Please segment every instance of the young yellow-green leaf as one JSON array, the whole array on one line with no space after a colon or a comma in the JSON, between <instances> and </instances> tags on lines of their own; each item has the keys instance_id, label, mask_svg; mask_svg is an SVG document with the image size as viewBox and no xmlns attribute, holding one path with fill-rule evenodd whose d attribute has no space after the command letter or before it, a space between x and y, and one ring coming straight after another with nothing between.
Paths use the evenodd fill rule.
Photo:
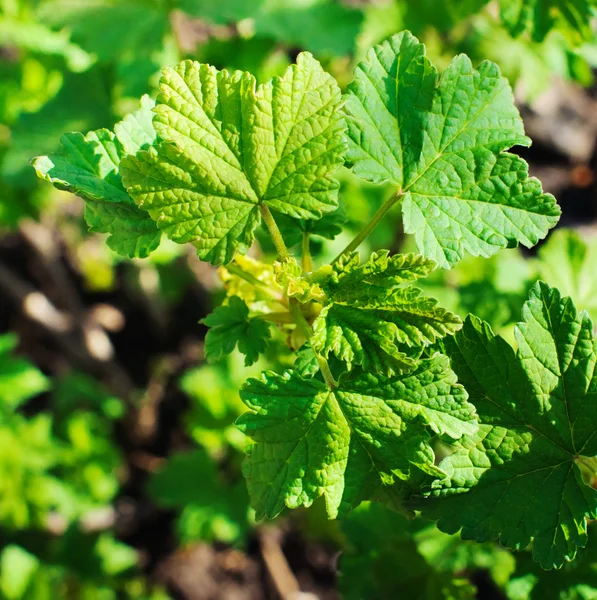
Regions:
<instances>
[{"instance_id":1,"label":"young yellow-green leaf","mask_svg":"<svg viewBox=\"0 0 597 600\"><path fill-rule=\"evenodd\" d=\"M594 14L594 3L590 0L499 0L501 18L509 32L515 37L529 31L535 41L542 42L550 31L555 28L561 30L573 44L578 45L586 41L591 41L593 34L591 24Z\"/></svg>"},{"instance_id":2,"label":"young yellow-green leaf","mask_svg":"<svg viewBox=\"0 0 597 600\"><path fill-rule=\"evenodd\" d=\"M119 171L123 157L153 143L155 136L151 123L152 100L145 96L142 100L140 109L115 125L114 132L104 129L90 132L84 136L79 133L68 133L61 137L62 153L36 157L32 163L38 176L52 183L59 189L65 189L83 198L86 204L85 217L91 231L109 234L107 242L112 249L126 257L147 257L158 245L162 234L147 212L137 206L124 189Z\"/></svg>"},{"instance_id":3,"label":"young yellow-green leaf","mask_svg":"<svg viewBox=\"0 0 597 600\"><path fill-rule=\"evenodd\" d=\"M331 352L351 369L357 363L367 370L389 374L412 368L416 361L404 351L427 346L446 335L452 334L460 328L461 322L457 316L438 306L435 299L425 297L420 289L414 287L400 288L401 283L415 280L428 274L435 268L435 262L413 254L389 256L387 250L373 253L369 260L361 264L357 252L343 258L330 267L324 267L307 278L313 286L311 293L315 296L315 288L323 297L324 307L313 324L312 348L327 358Z\"/></svg>"},{"instance_id":4,"label":"young yellow-green leaf","mask_svg":"<svg viewBox=\"0 0 597 600\"><path fill-rule=\"evenodd\" d=\"M587 540L586 521L597 517L597 492L583 482L583 471L595 469L593 457L597 454L597 433L595 427L597 416L597 354L592 322L584 311L579 313L570 299L543 283L538 283L532 290L515 333L519 348L516 353L500 336L495 336L488 325L474 317L469 317L462 331L444 342L454 369L479 413L480 424L478 434L463 438L458 449L439 464L448 476L434 483L426 515L438 521L439 528L452 534L460 529L463 539L475 539L479 542L498 538L507 547L520 550L533 541L533 557L546 569L562 566L565 560L571 560Z\"/></svg>"},{"instance_id":5,"label":"young yellow-green leaf","mask_svg":"<svg viewBox=\"0 0 597 600\"><path fill-rule=\"evenodd\" d=\"M350 143L347 157L357 175L375 183L390 182L395 186L402 203L405 232L414 234L419 251L445 268L451 267L467 253L488 257L501 249L519 244L529 247L537 243L558 220L560 211L552 196L543 193L539 181L528 177L528 166L520 157L503 152L514 145L529 145L508 83L494 63L484 62L475 70L466 55L456 57L440 78L426 55L424 46L408 32L402 32L370 50L365 61L356 66L353 82L347 87L346 104Z\"/></svg>"},{"instance_id":6,"label":"young yellow-green leaf","mask_svg":"<svg viewBox=\"0 0 597 600\"><path fill-rule=\"evenodd\" d=\"M195 242L200 258L216 264L229 262L237 252L244 253L253 240L254 230L260 221L260 205L296 218L315 219L336 209L339 183L330 176L343 164L345 121L340 111L341 93L335 81L309 53L302 53L284 75L258 87L251 73L219 71L208 65L186 60L176 67L163 69L154 126L161 141L158 145L125 160L121 169L127 189L141 207L147 210L171 239L180 243Z\"/></svg>"},{"instance_id":7,"label":"young yellow-green leaf","mask_svg":"<svg viewBox=\"0 0 597 600\"><path fill-rule=\"evenodd\" d=\"M267 346L267 341L270 336L269 324L262 319L249 316L249 310L245 302L237 296L232 296L226 305L220 306L200 322L210 327L205 339L205 352L208 362L215 362L231 352L238 346L239 351L245 355L245 365L248 366L256 362L260 354L264 352Z\"/></svg>"},{"instance_id":8,"label":"young yellow-green leaf","mask_svg":"<svg viewBox=\"0 0 597 600\"><path fill-rule=\"evenodd\" d=\"M374 301L391 294L402 284L415 281L429 275L437 266L434 261L417 254L397 254L390 256L388 250L381 250L373 253L366 262L361 263L358 251L343 256L330 267L323 267L320 271L313 275L312 279L320 284L324 291L337 302L366 304L370 301Z\"/></svg>"},{"instance_id":9,"label":"young yellow-green leaf","mask_svg":"<svg viewBox=\"0 0 597 600\"><path fill-rule=\"evenodd\" d=\"M449 368L447 357L439 356L422 361L416 370L404 376L387 379L364 373L343 379L332 391L316 378L305 379L294 371L279 375L267 371L260 380L250 378L241 391L241 398L252 411L242 415L237 423L242 431L255 441L243 466L252 502L258 517L275 517L285 507L309 506L319 496L325 496L328 515L333 518L352 508L375 492L383 484L390 485L396 478L408 481L413 467L429 474L438 473L430 441L433 434L446 435L455 439L476 430L474 408L466 402L466 394Z\"/></svg>"}]
</instances>

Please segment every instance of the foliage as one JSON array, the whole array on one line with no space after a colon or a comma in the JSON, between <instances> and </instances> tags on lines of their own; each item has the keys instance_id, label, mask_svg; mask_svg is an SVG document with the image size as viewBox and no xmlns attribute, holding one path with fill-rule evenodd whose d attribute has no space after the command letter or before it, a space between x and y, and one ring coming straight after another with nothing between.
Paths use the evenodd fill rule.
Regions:
<instances>
[{"instance_id":1,"label":"foliage","mask_svg":"<svg viewBox=\"0 0 597 600\"><path fill-rule=\"evenodd\" d=\"M485 61L475 71L467 57L456 57L440 78L418 39L404 32L373 48L355 70L354 81L348 85L343 113L339 87L312 56L303 52L283 75L259 86L249 73L221 71L189 61L163 71L153 122L156 132L127 149L117 128L114 140L120 142L122 202L135 202L174 242L193 242L200 258L213 263L231 263L228 272L260 292L268 269L233 261L250 247L256 227L263 218L279 257L269 276L268 299L259 303L241 287L207 318L206 357L215 361L238 345L249 366L268 348L269 319L278 324L296 350L307 344L314 360L281 375L269 371L243 385L240 397L250 410L236 424L253 442L243 468L256 517L276 517L284 507L308 506L322 495L330 518L344 514L366 499L380 499L405 512L426 477L436 478L420 507L444 529L483 541L498 537L509 547L522 548L534 540L533 555L544 568L559 567L586 543L585 518L595 516L595 499L576 462L591 470L592 376L594 361L592 324L556 291L540 283L532 290L517 331L519 358L473 316L459 334L460 320L407 283L430 274L437 265L448 269L468 254L488 256L517 243L533 246L557 222L560 211L552 196L544 194L522 159L504 151L516 144L529 145L508 84L493 64ZM335 261L314 271L309 251L309 229L297 227L303 239L301 266L290 255L272 212L313 221L338 208L336 170L346 159L357 176L375 183L389 182L396 191ZM364 263L352 252L397 201L401 201L405 233L412 232L421 255L375 253ZM153 480L154 495L168 506L192 503L191 497L170 494L181 467L204 471L209 464L205 454L178 458ZM38 173L46 177L48 160L63 174L50 180L89 196L104 196L114 169L93 171L94 192L90 194L67 158L36 160ZM526 494L536 498L547 480L553 488L552 502L523 510L512 527L512 507ZM433 438L456 445L456 450L436 466ZM444 357L432 347L444 336ZM271 310L273 299L283 310ZM560 516L562 501L570 507Z\"/></svg>"},{"instance_id":2,"label":"foliage","mask_svg":"<svg viewBox=\"0 0 597 600\"><path fill-rule=\"evenodd\" d=\"M591 316L595 317L595 242L573 231L557 230L529 261L518 248L536 246L558 222L560 210L512 147L529 145L512 91L532 102L556 75L589 85L594 0L509 0L340 2L333 0L275 0L207 2L203 0L25 0L0 2L1 73L0 106L0 228L13 229L31 215L67 226L65 244L75 248L85 286L106 291L126 280L154 307L177 303L194 283L187 251L219 268L222 301L205 319L204 364L173 372L186 399L182 439L172 439L146 484L147 501L173 515L179 543L213 542L243 546L254 534L255 517L298 519L305 509L341 519L340 588L346 598L475 598L487 580L496 594L513 599L595 597L594 531L588 520L596 518L594 426L596 340ZM168 597L141 575L139 556L111 528L93 532L87 524L114 507L129 466L114 439L136 409L164 383L157 367L147 389L121 401L84 372L45 374L15 354L16 337L0 336L0 597L10 599L65 597L163 600ZM62 207L70 199L65 190L84 199L84 216Z\"/></svg>"},{"instance_id":3,"label":"foliage","mask_svg":"<svg viewBox=\"0 0 597 600\"><path fill-rule=\"evenodd\" d=\"M595 516L595 492L583 481L583 472L593 473L592 458L597 452L592 449L594 397L597 381L593 370L597 359L592 323L585 313L579 314L569 298L562 299L558 291L538 282L523 309L523 321L516 326L517 353L485 324L473 317L469 318L460 332L446 342L446 350L459 379L465 386L479 414L480 425L477 434L462 439L461 446L439 464L447 477L433 483L432 495L437 499L428 509L443 530L452 532L462 528L462 536L483 541L497 537L509 548L524 548L533 540L533 556L545 568L559 567L576 556L576 548L586 545L586 519ZM522 496L527 499L523 506L519 501Z\"/></svg>"},{"instance_id":4,"label":"foliage","mask_svg":"<svg viewBox=\"0 0 597 600\"><path fill-rule=\"evenodd\" d=\"M235 542L245 534L249 523L246 488L242 480L230 486L220 480L213 462L204 450L199 450L192 453L175 455L162 470L155 473L147 489L161 506L181 509L178 525L178 530L182 543L188 543L198 540L218 540L224 542Z\"/></svg>"},{"instance_id":5,"label":"foliage","mask_svg":"<svg viewBox=\"0 0 597 600\"><path fill-rule=\"evenodd\" d=\"M110 439L113 420L124 413L121 401L109 395L94 381L82 374L75 374L52 383L28 362L11 354L17 340L13 335L0 336L1 357L0 388L3 400L0 425L2 448L0 455L0 523L6 533L0 552L0 594L8 600L39 600L71 594L81 597L114 599L118 597L137 598L143 582L130 578L136 572L138 557L134 549L115 539L112 532L88 533L85 523L108 509L120 486L115 472L120 468L121 458ZM28 418L19 409L28 400L52 386L52 412L44 411ZM58 543L53 538L56 530L65 532Z\"/></svg>"}]
</instances>

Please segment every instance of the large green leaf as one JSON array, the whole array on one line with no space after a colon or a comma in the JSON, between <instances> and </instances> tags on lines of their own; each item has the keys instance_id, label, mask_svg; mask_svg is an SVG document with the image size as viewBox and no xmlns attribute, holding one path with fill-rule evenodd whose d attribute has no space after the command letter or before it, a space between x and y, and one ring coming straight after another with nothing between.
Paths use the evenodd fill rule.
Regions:
<instances>
[{"instance_id":1,"label":"large green leaf","mask_svg":"<svg viewBox=\"0 0 597 600\"><path fill-rule=\"evenodd\" d=\"M151 123L151 110L154 102L144 96L139 110L115 125L114 132L104 129L90 132L84 136L79 133L68 133L61 137L62 153L36 157L32 163L39 177L82 197L86 202L85 218L92 232L109 233L108 245L117 252L128 257L146 257L158 246L161 234L156 225L147 212L136 206L123 187L119 171L121 160L128 153L133 153L153 143L155 136Z\"/></svg>"},{"instance_id":2,"label":"large green leaf","mask_svg":"<svg viewBox=\"0 0 597 600\"><path fill-rule=\"evenodd\" d=\"M325 496L328 515L334 517L350 509L379 490L382 485L389 485L395 480L408 480L412 471L437 473L430 441L434 433L456 438L476 430L473 407L467 403L463 389L458 385L445 357L437 356L432 359L422 361L416 370L407 375L388 379L363 373L344 379L332 391L316 378L304 379L294 371L279 375L267 371L260 379L250 379L241 390L241 397L251 410L240 417L238 425L254 442L244 467L252 503L259 516L275 517L285 507L309 506L319 496Z\"/></svg>"},{"instance_id":3,"label":"large green leaf","mask_svg":"<svg viewBox=\"0 0 597 600\"><path fill-rule=\"evenodd\" d=\"M597 417L597 355L592 323L586 313L578 313L571 300L543 283L537 283L523 309L523 321L516 326L516 337L519 347L517 353L499 336L495 336L488 325L473 317L468 318L462 331L446 341L446 349L452 361L452 366L476 407L481 422L477 435L463 438L458 449L439 464L448 477L434 483L427 515L435 519L442 530L453 533L462 528L462 538L482 541L499 538L502 545L520 550L533 541L533 557L545 568L558 567L575 556L576 550L587 543L586 520L597 517L597 492L583 482L583 472L590 473L595 467L590 457L597 455L597 438L595 424Z\"/></svg>"},{"instance_id":4,"label":"large green leaf","mask_svg":"<svg viewBox=\"0 0 597 600\"><path fill-rule=\"evenodd\" d=\"M455 58L440 78L425 53L425 47L407 32L402 32L370 50L365 61L357 66L352 83L348 86L346 100L350 143L348 157L357 175L374 183L391 182L402 200L405 232L414 234L419 250L445 268L452 266L467 253L488 257L500 249L521 243L528 247L537 243L558 220L560 211L551 195L543 193L539 181L528 177L528 166L521 158L503 151L514 145L529 145L508 83L494 63L484 62L475 70L467 56L461 55Z\"/></svg>"},{"instance_id":5,"label":"large green leaf","mask_svg":"<svg viewBox=\"0 0 597 600\"><path fill-rule=\"evenodd\" d=\"M297 218L319 219L324 213L336 210L338 183L330 176L344 162L344 120L339 110L341 95L336 83L310 54L302 53L284 75L258 87L250 73L219 71L207 65L186 61L175 68L166 68L163 72L154 125L162 143L123 161L122 172L126 187L140 207L148 211L170 238L179 243L192 242L197 246L199 257L214 263L229 262L237 252L244 253L253 240L253 232L260 220L260 205Z\"/></svg>"}]
</instances>

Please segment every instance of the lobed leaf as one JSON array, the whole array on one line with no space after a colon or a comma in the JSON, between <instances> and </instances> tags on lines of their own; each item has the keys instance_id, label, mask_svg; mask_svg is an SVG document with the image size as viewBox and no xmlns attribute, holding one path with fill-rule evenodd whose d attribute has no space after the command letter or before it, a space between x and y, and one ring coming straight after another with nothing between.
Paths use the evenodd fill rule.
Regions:
<instances>
[{"instance_id":1,"label":"lobed leaf","mask_svg":"<svg viewBox=\"0 0 597 600\"><path fill-rule=\"evenodd\" d=\"M389 379L364 373L343 379L337 388L329 389L317 379L305 379L296 372L288 372L283 375L265 372L260 380L250 378L241 391L241 397L251 411L242 415L237 423L241 430L254 440L244 467L252 503L259 517L275 517L285 507L309 506L319 496L325 496L328 515L333 518L355 506L384 486L390 486L395 478L408 481L412 470L438 474L430 441L433 433L456 438L476 430L474 410L467 402L464 390L458 385L445 357L437 356L421 362L416 370L406 375Z\"/></svg>"},{"instance_id":2,"label":"lobed leaf","mask_svg":"<svg viewBox=\"0 0 597 600\"><path fill-rule=\"evenodd\" d=\"M529 247L537 243L558 220L560 211L552 196L543 193L539 181L528 177L528 166L521 158L503 151L514 145L529 145L507 80L501 76L496 65L486 61L475 70L466 55L456 57L440 78L425 53L425 47L408 32L402 32L370 50L365 60L357 66L346 96L349 142L348 159L357 175L374 183L389 182L395 186L402 203L405 232L414 234L419 251L446 269L461 260L466 252L487 257L501 249L519 244Z\"/></svg>"},{"instance_id":3,"label":"lobed leaf","mask_svg":"<svg viewBox=\"0 0 597 600\"><path fill-rule=\"evenodd\" d=\"M397 254L390 256L388 250L382 250L373 253L366 262L361 263L357 252L342 256L338 261L333 264L331 270L324 267L321 271L323 277L314 276L313 280L319 282L324 291L334 298L338 302L357 302L366 304L370 301L392 294L401 284L414 281L430 274L437 267L435 262L417 254Z\"/></svg>"},{"instance_id":4,"label":"lobed leaf","mask_svg":"<svg viewBox=\"0 0 597 600\"><path fill-rule=\"evenodd\" d=\"M120 168L123 157L153 143L155 136L151 123L152 100L145 96L141 101L141 108L115 125L114 132L104 129L89 132L84 136L79 133L67 133L61 137L62 153L37 157L32 162L38 176L52 183L59 189L65 189L83 198L86 204L85 219L91 231L109 234L107 242L112 249L126 257L146 257L159 245L161 234L155 223L147 212L137 206L125 190L121 179Z\"/></svg>"},{"instance_id":5,"label":"lobed leaf","mask_svg":"<svg viewBox=\"0 0 597 600\"><path fill-rule=\"evenodd\" d=\"M412 369L415 363L411 349L428 346L446 335L452 334L460 328L461 322L457 316L438 306L435 299L425 297L420 289L414 287L402 288L401 284L423 277L435 268L435 262L415 254L389 256L387 251L375 252L369 260L361 264L357 252L344 257L330 267L324 267L307 278L312 287L305 289L296 284L292 288L302 291L302 301L308 293L325 305L313 324L312 348L327 358L331 353L346 363L350 370L357 363L365 369L388 374Z\"/></svg>"},{"instance_id":6,"label":"lobed leaf","mask_svg":"<svg viewBox=\"0 0 597 600\"><path fill-rule=\"evenodd\" d=\"M476 435L464 437L458 449L439 464L448 476L434 483L427 515L438 520L439 529L453 533L460 529L463 538L484 541L497 538L508 548L521 549L533 541L533 555L543 568L561 567L565 560L573 560L577 549L587 543L587 519L597 518L597 492L585 483L579 466L597 454L597 435L594 425L597 414L597 355L592 323L586 313L579 313L570 299L561 297L559 291L539 282L532 290L515 333L519 348L516 353L500 336L495 336L487 324L472 316L468 318L462 331L444 342L454 369L479 413L480 427Z\"/></svg>"},{"instance_id":7,"label":"lobed leaf","mask_svg":"<svg viewBox=\"0 0 597 600\"><path fill-rule=\"evenodd\" d=\"M252 74L238 71L231 73L191 61L184 61L178 67L164 69L160 84L161 90L155 111L154 126L161 141L158 145L124 160L123 175L127 190L174 242L195 242L200 257L215 264L230 262L236 253L244 253L253 240L255 227L260 223L260 205L298 219L316 219L337 208L338 182L330 176L343 164L345 123L340 110L341 94L335 81L309 53L302 53L284 75L258 87Z\"/></svg>"},{"instance_id":8,"label":"lobed leaf","mask_svg":"<svg viewBox=\"0 0 597 600\"><path fill-rule=\"evenodd\" d=\"M208 362L216 362L226 355L230 353L238 346L239 351L245 355L245 365L248 366L256 362L260 354L265 351L270 334L269 325L266 321L255 317L249 317L249 309L244 301L235 295L228 299L228 304L217 307L213 312L200 322L210 327L205 339L205 352Z\"/></svg>"}]
</instances>

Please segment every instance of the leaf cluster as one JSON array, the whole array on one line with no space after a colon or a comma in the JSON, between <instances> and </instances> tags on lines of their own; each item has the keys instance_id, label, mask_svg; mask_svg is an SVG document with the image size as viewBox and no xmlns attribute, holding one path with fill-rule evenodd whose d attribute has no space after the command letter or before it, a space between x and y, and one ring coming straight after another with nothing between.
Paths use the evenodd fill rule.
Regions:
<instances>
[{"instance_id":1,"label":"leaf cluster","mask_svg":"<svg viewBox=\"0 0 597 600\"><path fill-rule=\"evenodd\" d=\"M111 234L108 244L125 256L147 257L164 235L177 244L192 243L200 259L220 267L227 294L224 303L206 318L205 358L214 362L238 348L248 365L283 345L296 353L294 366L281 372L267 371L243 384L239 395L248 409L236 422L250 441L243 469L256 517L276 517L283 509L309 506L322 496L330 519L347 513L364 501L374 500L411 516L416 509L444 530L480 542L498 539L506 546L520 551L532 543L533 558L544 568L560 567L587 543L587 520L597 517L597 497L589 484L595 471L596 350L592 321L556 289L539 282L532 288L515 331L517 350L474 315L463 322L413 283L472 256L488 258L507 248L535 246L559 220L560 208L511 147L529 145L510 87L495 64L486 60L475 67L466 55L456 56L440 74L417 38L405 31L368 50L345 91L309 52L302 52L283 74L261 84L247 71L229 71L189 60L163 70L155 107L146 98L141 109L110 130L65 136L63 153L36 158L38 175L85 198L90 226ZM165 506L194 506L186 522L195 537L229 539L239 536L244 522L235 505L196 489L189 498L171 489L183 471L196 469L218 489L217 476L203 452L170 463L153 481L153 493ZM356 237L330 263L314 266L310 236L335 237L340 185L336 175L344 165L365 182L391 187L391 193ZM400 210L405 234L412 234L417 253L376 252L363 261L355 250L392 209ZM260 224L266 229L278 256L274 265L246 257ZM427 596L470 597L470 588L457 579L437 577ZM528 11L515 22L504 2L505 18L517 32ZM583 265L591 261L577 248L567 254ZM288 250L289 239L301 248L300 263ZM215 510L223 530L208 530ZM430 566L422 559L418 571L426 577ZM552 9L547 26L561 22Z\"/></svg>"}]
</instances>

